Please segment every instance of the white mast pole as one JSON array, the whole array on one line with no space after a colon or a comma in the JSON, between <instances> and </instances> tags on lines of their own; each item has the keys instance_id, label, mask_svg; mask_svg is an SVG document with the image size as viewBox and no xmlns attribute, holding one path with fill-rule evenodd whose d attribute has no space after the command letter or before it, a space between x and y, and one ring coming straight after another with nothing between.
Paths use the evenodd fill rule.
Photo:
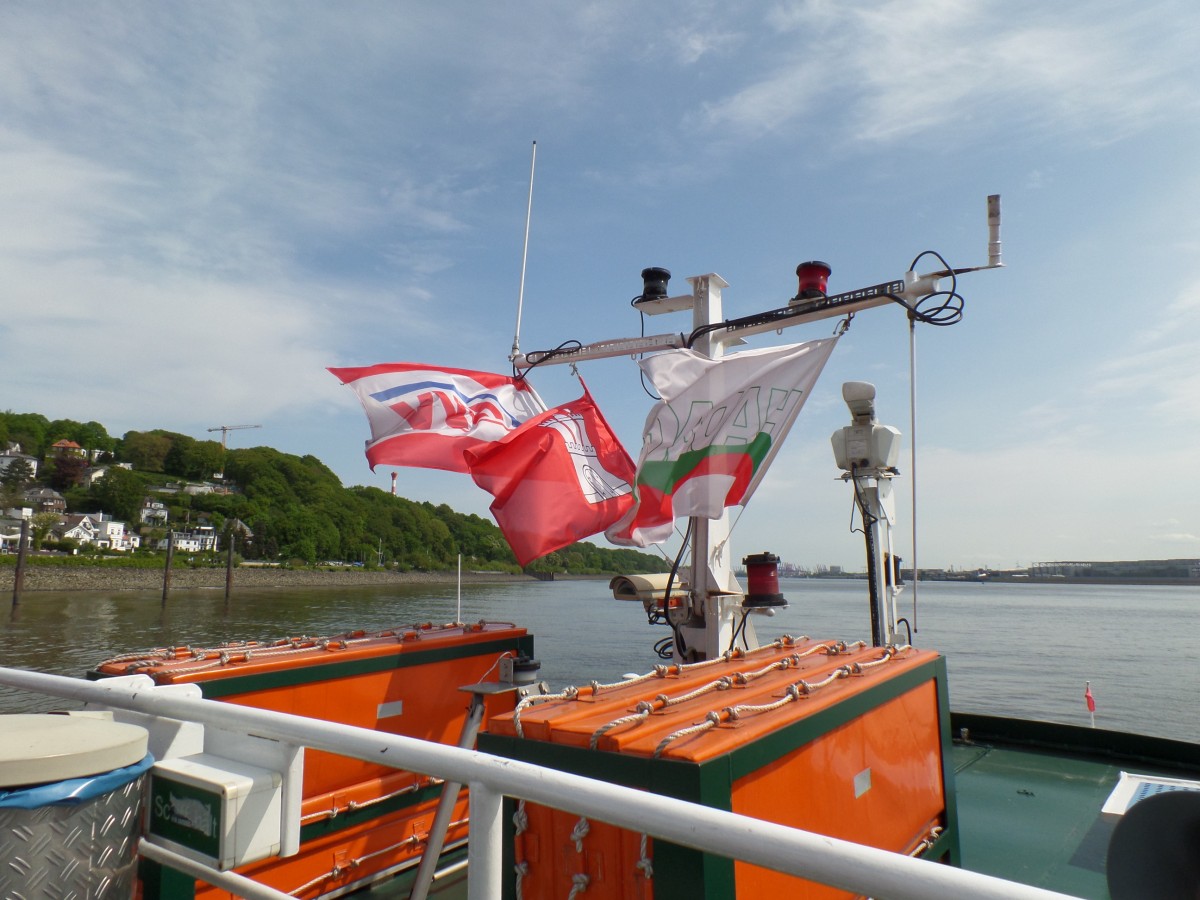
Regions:
<instances>
[{"instance_id":1,"label":"white mast pole","mask_svg":"<svg viewBox=\"0 0 1200 900\"><path fill-rule=\"evenodd\" d=\"M692 623L681 628L689 647L698 651L698 658L711 659L718 657L729 648L742 614L742 591L734 576L727 542L730 529L727 510L719 519L691 518L692 548L691 582L692 592ZM687 278L693 289L693 329L723 321L721 289L729 285L718 275L709 274ZM724 356L724 343L716 332L710 332L699 337L692 348L714 359ZM751 647L756 646L756 638L748 621L746 639Z\"/></svg>"},{"instance_id":2,"label":"white mast pole","mask_svg":"<svg viewBox=\"0 0 1200 900\"><path fill-rule=\"evenodd\" d=\"M532 144L531 160L526 220L525 225L520 281L515 331L510 360L515 360L520 353L519 344L519 336L522 318L530 228L536 158L536 139Z\"/></svg>"}]
</instances>

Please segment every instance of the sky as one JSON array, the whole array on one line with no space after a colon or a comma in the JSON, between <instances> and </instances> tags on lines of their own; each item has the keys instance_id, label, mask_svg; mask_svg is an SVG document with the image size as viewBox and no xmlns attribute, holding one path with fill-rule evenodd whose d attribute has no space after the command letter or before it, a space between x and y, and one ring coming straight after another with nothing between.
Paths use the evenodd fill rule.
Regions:
<instances>
[{"instance_id":1,"label":"sky","mask_svg":"<svg viewBox=\"0 0 1200 900\"><path fill-rule=\"evenodd\" d=\"M796 293L795 265L816 258L831 264L830 293L899 278L925 249L960 267L987 262L986 195L1002 194L1004 268L962 276L963 322L915 330L915 473L910 459L910 336L904 311L892 305L856 316L770 472L733 529L733 556L769 551L796 565L863 568L862 536L852 532L851 495L834 465L828 436L850 421L839 388L848 379L876 383L879 420L904 432L898 540L901 556L922 566L1007 568L1041 561L1200 557L1195 466L1200 426L1200 7L1189 0L1043 3L1030 0L891 0L780 2L277 3L17 2L0 6L0 408L105 424L111 435L160 427L209 440L220 425L261 425L227 434L230 448L264 445L321 459L346 483L390 488L390 468L371 472L362 453L368 429L357 400L325 367L408 361L507 373L516 321L533 140L538 148L520 340L523 351L639 335L644 324L630 306L644 266L668 267L677 294L691 275L720 274L727 317L776 308ZM635 459L651 403L631 358L579 365L598 404ZM398 493L486 516L491 498L462 474L398 468ZM565 366L536 371L532 382L550 405L577 398L580 388ZM828 336L830 320L749 339L755 347ZM683 313L646 320L648 334L689 328Z\"/></svg>"}]
</instances>

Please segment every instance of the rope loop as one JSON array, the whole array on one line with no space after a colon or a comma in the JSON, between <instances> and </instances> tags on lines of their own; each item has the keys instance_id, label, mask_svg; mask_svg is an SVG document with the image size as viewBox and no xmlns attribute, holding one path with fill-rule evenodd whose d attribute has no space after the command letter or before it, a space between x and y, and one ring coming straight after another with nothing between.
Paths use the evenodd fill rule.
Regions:
<instances>
[{"instance_id":1,"label":"rope loop","mask_svg":"<svg viewBox=\"0 0 1200 900\"><path fill-rule=\"evenodd\" d=\"M578 853L583 853L583 841L590 831L590 825L586 817L581 816L573 829L570 837L575 843L576 849Z\"/></svg>"}]
</instances>

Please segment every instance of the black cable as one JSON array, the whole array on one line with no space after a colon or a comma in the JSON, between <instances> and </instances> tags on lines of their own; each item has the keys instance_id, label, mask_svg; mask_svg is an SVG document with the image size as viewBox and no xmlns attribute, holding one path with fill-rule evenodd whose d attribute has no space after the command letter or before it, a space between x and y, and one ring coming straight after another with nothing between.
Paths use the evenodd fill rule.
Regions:
<instances>
[{"instance_id":1,"label":"black cable","mask_svg":"<svg viewBox=\"0 0 1200 900\"><path fill-rule=\"evenodd\" d=\"M639 337L645 338L645 312L639 307L639 301L642 300L642 295L638 295L630 300L630 306L639 311L640 333ZM644 393L656 402L662 400L659 396L647 386L647 380L645 372L639 367L640 382Z\"/></svg>"},{"instance_id":2,"label":"black cable","mask_svg":"<svg viewBox=\"0 0 1200 900\"><path fill-rule=\"evenodd\" d=\"M741 620L738 625L734 630L731 636L731 640L726 652L731 652L736 646L739 635L742 637L744 647L748 650L748 640L745 634L746 624L748 616L748 612L743 608Z\"/></svg>"},{"instance_id":3,"label":"black cable","mask_svg":"<svg viewBox=\"0 0 1200 900\"><path fill-rule=\"evenodd\" d=\"M957 274L940 254L932 250L926 250L916 256L910 265L909 271L913 272L920 260L926 256L932 256L939 261L951 279L951 285L949 291L939 291L928 294L913 305L894 295L888 295L892 300L905 308L913 320L936 326L946 326L958 323L963 317L965 300L957 291ZM943 298L941 302L931 308L927 305L936 298Z\"/></svg>"},{"instance_id":4,"label":"black cable","mask_svg":"<svg viewBox=\"0 0 1200 900\"><path fill-rule=\"evenodd\" d=\"M582 345L580 341L576 340L567 340L551 350L545 351L533 351L536 353L542 353L541 358L519 371L514 361L513 366L514 378L520 379L524 379L528 373L538 366L546 362L556 356L561 355L568 349L581 349ZM530 354L526 354L527 360Z\"/></svg>"},{"instance_id":5,"label":"black cable","mask_svg":"<svg viewBox=\"0 0 1200 900\"><path fill-rule=\"evenodd\" d=\"M692 532L692 521L690 518L678 553L674 561L668 580L664 594L664 608L667 612L668 623L672 630L674 638L674 646L678 648L680 659L683 660L687 651L687 646L679 629L675 622L671 620L669 609L672 588L685 551L689 544Z\"/></svg>"},{"instance_id":6,"label":"black cable","mask_svg":"<svg viewBox=\"0 0 1200 900\"><path fill-rule=\"evenodd\" d=\"M674 641L672 637L666 637L661 639L654 644L654 651L659 658L666 660L672 659L673 653L673 649Z\"/></svg>"}]
</instances>

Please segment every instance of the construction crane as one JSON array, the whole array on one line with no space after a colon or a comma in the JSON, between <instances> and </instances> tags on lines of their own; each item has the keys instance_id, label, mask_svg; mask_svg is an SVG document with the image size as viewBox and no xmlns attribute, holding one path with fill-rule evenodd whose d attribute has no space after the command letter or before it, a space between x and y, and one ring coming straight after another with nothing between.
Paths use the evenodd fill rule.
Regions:
<instances>
[{"instance_id":1,"label":"construction crane","mask_svg":"<svg viewBox=\"0 0 1200 900\"><path fill-rule=\"evenodd\" d=\"M220 431L222 435L221 443L223 452L226 449L227 435L229 431L245 429L259 428L263 426L257 424L249 425L219 426L206 429L210 432Z\"/></svg>"}]
</instances>

